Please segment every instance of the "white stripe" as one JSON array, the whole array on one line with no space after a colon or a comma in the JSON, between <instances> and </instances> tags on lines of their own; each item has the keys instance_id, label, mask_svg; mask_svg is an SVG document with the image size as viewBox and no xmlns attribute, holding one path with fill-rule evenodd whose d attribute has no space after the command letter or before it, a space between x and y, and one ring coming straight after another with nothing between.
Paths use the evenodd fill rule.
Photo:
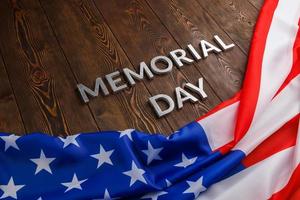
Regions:
<instances>
[{"instance_id":1,"label":"white stripe","mask_svg":"<svg viewBox=\"0 0 300 200\"><path fill-rule=\"evenodd\" d=\"M263 58L261 80L260 85L260 89L256 109L252 123L256 123L256 119L264 110L267 104L269 103L285 80L291 69L293 61L293 48L297 33L298 29L298 24L300 13L300 0L280 0L274 13L272 21L269 32L267 38L265 50Z\"/></svg>"},{"instance_id":2,"label":"white stripe","mask_svg":"<svg viewBox=\"0 0 300 200\"><path fill-rule=\"evenodd\" d=\"M280 0L274 14L268 35L264 54L263 58L261 84L257 108L251 124L255 124L259 115L257 114L263 111L271 100L287 76L291 69L293 60L293 48L298 28L297 24L298 24L300 9L300 1L288 0ZM233 105L228 106L217 112L199 121L199 123L204 129L207 134L208 140L210 145L213 150L217 149L229 142L234 138L234 130L236 122L238 105L238 102Z\"/></svg>"},{"instance_id":3,"label":"white stripe","mask_svg":"<svg viewBox=\"0 0 300 200\"><path fill-rule=\"evenodd\" d=\"M203 128L207 136L209 144L212 149L213 150L217 149L222 146L231 141L234 139L234 135L233 135L235 127L237 113L237 109L239 105L239 102L235 102L237 103L232 104L213 114L197 122L203 127Z\"/></svg>"},{"instance_id":4,"label":"white stripe","mask_svg":"<svg viewBox=\"0 0 300 200\"><path fill-rule=\"evenodd\" d=\"M198 197L198 200L232 200L236 199L249 200L265 200L272 196L275 192L281 190L288 182L293 172L294 168L290 164L293 160L295 147L291 147L280 152L230 177L212 186L205 192Z\"/></svg>"},{"instance_id":5,"label":"white stripe","mask_svg":"<svg viewBox=\"0 0 300 200\"><path fill-rule=\"evenodd\" d=\"M300 75L298 75L278 94L266 108L265 112L258 118L256 123L252 124L247 133L241 140L234 148L241 150L247 154L251 152L258 145L265 139L272 134L293 117L300 112L300 90ZM203 128L207 136L210 147L215 150L221 147L234 139L234 134L233 136L236 121L237 113L239 102L236 102L203 119L198 122Z\"/></svg>"},{"instance_id":6,"label":"white stripe","mask_svg":"<svg viewBox=\"0 0 300 200\"><path fill-rule=\"evenodd\" d=\"M265 106L265 110L256 121L250 128L247 133L239 142L233 149L238 149L243 151L247 155L261 143L275 132L287 122L294 117L300 112L300 75L297 75L272 101L272 102Z\"/></svg>"}]
</instances>

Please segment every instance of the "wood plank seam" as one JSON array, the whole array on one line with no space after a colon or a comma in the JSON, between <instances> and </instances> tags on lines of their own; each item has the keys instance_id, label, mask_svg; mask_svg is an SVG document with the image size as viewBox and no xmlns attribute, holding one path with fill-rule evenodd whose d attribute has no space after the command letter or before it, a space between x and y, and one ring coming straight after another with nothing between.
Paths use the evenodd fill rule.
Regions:
<instances>
[{"instance_id":1,"label":"wood plank seam","mask_svg":"<svg viewBox=\"0 0 300 200\"><path fill-rule=\"evenodd\" d=\"M194 18L187 13L186 12L189 7L183 3L180 5L176 5L181 2L170 1L162 3L159 6L155 1L147 0L149 6L157 16L165 27L173 37L177 44L184 47L186 43L194 43L199 40L204 37L211 37L211 33L218 33L224 36L227 36L229 40L231 40L217 25L206 13L201 7L197 8L198 12L203 12L203 16L202 14L199 15L200 19ZM237 86L236 81L240 82L241 77L235 80L231 79L232 82L228 85L228 90L220 90L219 87L220 82L217 76L214 77L212 73L221 73L220 76L224 78L229 75L228 70L227 64L237 66L234 70L237 70L242 73L240 69L244 68L244 64L237 62L228 62L229 57L227 56L231 54L215 55L211 56L217 62L215 63L208 64L207 68L200 67L203 66L201 62L194 63L194 64L201 75L207 79L205 80L210 80L209 85L213 86L215 92L223 101L231 97L225 94L225 93L233 95L232 90ZM204 28L203 33L200 34L200 29L197 27L202 25L204 17L206 17L216 26L215 30L209 30L212 28L208 26L208 30ZM213 67L214 68L218 68L221 67L225 67L224 71L214 71ZM237 48L232 51L241 55L245 55ZM195 16L195 10L191 10L192 15ZM175 30L182 29L179 34ZM194 9L195 4L190 6ZM176 22L173 26L173 21ZM235 88L234 93L237 91ZM198 35L204 36L200 37ZM215 64L217 66L212 66ZM210 23L209 21L206 23ZM193 2L197 3L196 1Z\"/></svg>"},{"instance_id":2,"label":"wood plank seam","mask_svg":"<svg viewBox=\"0 0 300 200\"><path fill-rule=\"evenodd\" d=\"M127 120L127 124L129 121L129 124L135 124L129 126L131 127L135 127L134 125L142 125L144 127L149 127L152 129L150 130L156 129L156 127L152 127L153 124L150 125L152 126L148 126L151 121L153 121L154 117L153 119L152 113L150 118L146 117L151 113L144 112L146 113L142 113L140 112L141 110L139 106L138 109L140 111L135 112L135 110L132 110L128 112L124 113L124 115L122 116L116 116L113 118L118 119L118 117L128 117L128 113L132 112L137 114L134 115L132 114L133 117ZM105 34L104 33L100 33L100 35L98 35L98 31L96 31L96 33L91 32L91 34L94 35L90 37L96 37L100 36L102 39L103 35L101 34L104 34L105 36L103 37L107 37L107 36L111 37L111 33L106 33L106 31L101 29L108 29L105 27L108 26L104 23L102 22L105 26L101 28L101 27L98 27L99 25L97 21L97 20L92 19L88 19L92 16L91 14L93 13L86 13L90 8L88 9L84 6L86 6L83 2L79 1L79 4L76 3L74 9L75 7L83 12L84 11L83 15L89 15L87 20L87 24L92 23L92 27L88 27L91 28L92 28L92 31L95 27L93 26L96 26L97 29L99 28L103 31L105 31ZM127 109L130 108L130 105L129 105L132 100L130 99L131 97L126 97L126 94L122 94L120 97L120 95L116 95L115 98L116 101L117 99L116 106L117 104L127 108ZM54 14L53 11L49 5L45 2L46 3L45 6L47 6L44 10L47 14L48 12L47 16L50 15L48 19L50 23L54 23L54 27L55 27L55 23L57 25L55 19L50 19L51 14L53 18L53 14L56 16L56 15L55 11ZM100 52L103 53L108 57L110 56L110 51L113 51L112 53L114 54L114 51L119 49L114 47L117 42L113 41L112 44L110 44L109 43L109 48L111 47L113 49L107 49L109 52ZM60 30L58 28L52 28L56 35L57 34L61 34L56 36L58 40L62 39L64 42L64 37L62 36L66 33L64 31L60 32ZM68 50L64 48L68 48L68 46L64 45L65 46L61 45L61 47L65 53L65 55L66 57L71 56L73 52L71 50L71 55L70 54L70 50L68 54ZM145 118L145 120L139 120L138 124L135 120L137 120L141 117ZM132 95L132 97L135 97L135 100L137 96L138 98L138 95L134 95L135 91L134 89ZM109 126L109 130L117 127ZM72 6L71 1L69 5L67 2L65 6L70 6L71 4ZM116 55L112 55L113 56L119 57L118 54L120 54L116 52ZM99 118L97 115L99 121L101 122L101 115ZM96 108L93 108L93 111L97 112ZM111 42L109 41L104 41L106 44L106 42L110 43ZM122 63L123 58L119 61ZM74 69L71 68L71 71L72 69L75 75ZM72 60L70 60L70 68ZM41 1L40 3L42 4L45 3ZM103 42L102 40L100 45L104 45L101 43ZM78 76L78 69L76 73ZM104 38L105 40L110 38ZM93 106L97 106L94 104L92 104ZM123 98L127 98L126 102L125 99ZM54 2L53 5L56 5ZM54 8L54 10L56 9L58 8ZM96 100L95 98L95 102L97 102ZM104 127L106 126L108 125L104 125ZM170 126L168 129L170 130ZM100 124L99 126L101 126L101 123ZM55 32L58 31L58 33ZM106 48L106 47L107 46L103 47ZM119 59L118 57L117 61ZM73 64L72 67L74 67ZM78 14L77 12L76 15ZM81 23L83 22L78 22ZM67 52L64 51L66 50ZM108 66L111 67L113 66ZM105 117L104 120L105 122ZM46 10L47 8L47 12Z\"/></svg>"},{"instance_id":3,"label":"wood plank seam","mask_svg":"<svg viewBox=\"0 0 300 200\"><path fill-rule=\"evenodd\" d=\"M0 48L0 53L2 61L4 66L4 70L6 74L7 78L8 76L8 80L10 87L10 88L12 92L14 97L14 101L18 110L20 118L22 122L22 128L25 132L26 135L27 133L27 132L24 121L22 114L20 111L20 108L18 103L17 100L14 89L12 86L10 77L9 76L8 72L6 68L7 68L4 58L2 54L1 50ZM23 133L16 133L19 134L25 134ZM4 129L3 131L5 131Z\"/></svg>"},{"instance_id":4,"label":"wood plank seam","mask_svg":"<svg viewBox=\"0 0 300 200\"><path fill-rule=\"evenodd\" d=\"M168 42L167 46L164 47L159 49L155 49L156 47L157 46L151 47L151 52L147 54L154 54L156 55L157 53L161 54L166 55L166 52L164 52L165 48L165 47L169 49L171 46L171 50L177 49L179 47L178 46L173 39L161 24L161 23L151 11L144 2L136 1L132 1L132 5L131 3L130 6L133 6L132 10L126 10L132 8L130 7L126 9L125 13L129 15L134 15L128 17L132 17L128 22L138 26L136 27L138 31L146 31L145 33L148 38L148 42L155 42L155 40L159 39L163 39L163 40ZM195 114L195 112L199 113L196 115L200 116L203 111L207 112L209 108L207 107L212 106L211 102L200 102L199 104L189 105L191 106L187 108ZM184 71L176 70L177 75L183 79L181 80L187 81L187 76ZM171 85L178 85L178 80L177 82L174 78L174 74L172 74L168 77L165 78L171 80L172 80ZM95 6L97 6L97 7L108 24L107 17L105 14L102 13L103 11L100 7L101 4ZM215 102L212 103L216 103L216 101L220 102L218 98L216 96L212 89L207 86L209 88L210 94L215 96ZM151 16L151 22L157 23L155 27L151 26L154 25L148 21L149 13ZM117 27L116 24L113 24L114 28L112 28L113 33ZM129 21L133 19L134 20L142 20L137 22ZM195 70L196 74L199 74L199 72L193 68L188 68ZM162 33L157 33L156 31L161 29ZM119 35L115 37L122 37L120 38L124 37L118 33ZM113 9L122 9L123 8L117 7ZM106 15L111 11L107 11ZM118 2L115 2L116 5L118 5ZM140 43L136 45L139 47ZM134 51L130 53L132 53L137 50L132 50ZM138 60L137 60L133 62L138 62ZM176 118L176 115L172 116ZM136 14L138 16L133 16ZM155 87L154 85L154 88L152 87L153 90ZM154 30L151 28L155 28ZM119 43L121 43L120 40ZM129 54L128 57L130 57ZM119 11L122 12L121 10ZM144 12L146 13L141 13ZM143 27L146 26L148 27ZM157 36L158 38L155 37Z\"/></svg>"},{"instance_id":5,"label":"wood plank seam","mask_svg":"<svg viewBox=\"0 0 300 200\"><path fill-rule=\"evenodd\" d=\"M60 43L51 23L50 22L49 17L45 11L45 10L41 2L39 1L41 0L38 0L40 6L43 11L45 16L46 16L47 21L52 31L52 33L57 42L61 52L62 52L63 55L65 59L68 64L68 66L77 84L79 83L78 79L74 73L72 69L69 61ZM92 111L89 105L87 105L91 115L93 117L95 124L96 125L98 130L101 131L101 130L97 122L93 112Z\"/></svg>"},{"instance_id":6,"label":"wood plank seam","mask_svg":"<svg viewBox=\"0 0 300 200\"><path fill-rule=\"evenodd\" d=\"M232 37L228 33L218 22L206 9L204 6L203 7L199 1L196 1L203 9L210 17L218 26L218 27L222 29L227 36L233 41L234 41ZM236 44L240 50L241 50L243 54L247 56L248 55L245 49L240 46L239 44Z\"/></svg>"},{"instance_id":7,"label":"wood plank seam","mask_svg":"<svg viewBox=\"0 0 300 200\"><path fill-rule=\"evenodd\" d=\"M166 26L161 19L153 9L147 0L145 0L145 2L154 14L159 20L161 23L169 33L172 37L174 41L175 41L178 46L182 48L182 47L174 36L169 30ZM207 83L209 86L210 87L212 88L215 94L218 98L220 101L224 101L222 99L216 91L215 92L212 86L209 82L205 77L204 75L203 77L203 74L196 65L194 62L193 64L192 64L197 71L202 75L203 79L205 79Z\"/></svg>"},{"instance_id":8,"label":"wood plank seam","mask_svg":"<svg viewBox=\"0 0 300 200\"><path fill-rule=\"evenodd\" d=\"M92 0L93 4L96 8L98 12L102 17L107 26L113 35L114 37L117 41L122 50L131 64L133 66L134 66L133 63L127 54L127 53L119 41L119 40L115 35L115 34L108 24L108 23L105 18L101 11L100 10L95 4L94 0ZM162 117L167 123L172 131L174 132L175 130L171 125L169 121L165 118L167 117ZM144 85L149 94L153 95L150 91L148 87L145 86L147 85L143 82L142 84Z\"/></svg>"},{"instance_id":9,"label":"wood plank seam","mask_svg":"<svg viewBox=\"0 0 300 200\"><path fill-rule=\"evenodd\" d=\"M245 49L245 45L243 48L243 44L238 41L236 41L236 39L232 38L234 37L230 35L230 31L225 30L225 28L223 28L223 27L218 21L215 17L213 17L209 10L199 2L202 0L196 0L197 4L201 6L204 10L215 22L228 36L229 38L230 36L231 40L235 41L237 45L245 55L248 55L249 45ZM245 3L252 6L252 4L248 1L250 0L244 0ZM257 8L254 8L255 11L257 11ZM241 39L243 39L241 35L240 38ZM251 21L254 23L255 23L255 21ZM252 38L248 39L251 40L251 39ZM249 11L248 14L250 13ZM252 29L253 31L253 26ZM250 41L249 42L250 44Z\"/></svg>"},{"instance_id":10,"label":"wood plank seam","mask_svg":"<svg viewBox=\"0 0 300 200\"><path fill-rule=\"evenodd\" d=\"M251 0L248 0L249 3L258 11L260 11L260 8L255 5Z\"/></svg>"}]
</instances>

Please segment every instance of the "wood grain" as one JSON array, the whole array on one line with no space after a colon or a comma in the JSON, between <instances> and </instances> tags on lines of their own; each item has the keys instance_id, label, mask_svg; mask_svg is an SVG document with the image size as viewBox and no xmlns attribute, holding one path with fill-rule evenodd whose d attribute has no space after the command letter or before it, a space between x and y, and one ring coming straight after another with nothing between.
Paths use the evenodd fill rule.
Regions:
<instances>
[{"instance_id":1,"label":"wood grain","mask_svg":"<svg viewBox=\"0 0 300 200\"><path fill-rule=\"evenodd\" d=\"M79 81L87 85L92 85L96 78L112 72L123 67L133 67L106 24L103 21L97 10L90 1L70 1L42 0L42 4L47 14L59 41L71 65L73 71ZM124 129L134 127L140 130L145 130L151 132L163 132L167 133L171 132L170 127L164 119L160 120L156 120L155 116L147 102L150 95L142 83L138 83L137 85L123 92L106 97L99 97L94 99L89 103L95 115L99 126L102 130L117 129Z\"/></svg>"},{"instance_id":2,"label":"wood grain","mask_svg":"<svg viewBox=\"0 0 300 200\"><path fill-rule=\"evenodd\" d=\"M260 10L260 9L262 6L264 2L264 0L248 0L249 2L259 10Z\"/></svg>"},{"instance_id":3,"label":"wood grain","mask_svg":"<svg viewBox=\"0 0 300 200\"><path fill-rule=\"evenodd\" d=\"M263 0L167 0L163 1L147 0L68 0L64 1L54 0L2 0L0 4L1 19L0 24L0 110L0 131L21 133L34 132L44 132L56 135L68 135L80 132L90 132L100 130L118 130L133 128L147 132L161 132L167 134L194 120L208 111L221 102L231 97L240 89L247 60L247 54L257 16ZM234 49L215 55L211 54L209 57L191 65L185 65L179 69L174 67L172 73L158 76L151 80L143 80L132 87L118 93L106 97L100 96L91 100L89 104L83 104L76 89L76 83L82 83L92 88L96 78L126 67L137 70L140 62L145 61L148 65L153 56L166 55L171 51L180 48L184 48L190 43L197 47L201 39L212 40L213 34L217 34L228 43L233 42L237 45ZM208 95L208 98L195 104L185 103L183 108L175 111L162 119L157 118L148 101L149 97L161 93L168 94L174 98L174 88L190 82L195 84L200 77L204 78L204 88Z\"/></svg>"},{"instance_id":4,"label":"wood grain","mask_svg":"<svg viewBox=\"0 0 300 200\"><path fill-rule=\"evenodd\" d=\"M10 132L15 133L24 133L25 131L20 113L17 104L15 100L15 97L8 78L2 58L1 53L0 55L0 112L0 131Z\"/></svg>"},{"instance_id":5,"label":"wood grain","mask_svg":"<svg viewBox=\"0 0 300 200\"><path fill-rule=\"evenodd\" d=\"M184 1L174 0L162 1L158 2L154 0L147 0L154 12L158 15L162 22L173 35L175 39L179 44L183 48L190 43L199 48L200 40L205 39L211 41L214 35L218 35L228 43L232 43L232 41L226 34L203 9L198 4L195 0ZM216 55L211 55L206 59L196 63L196 69L207 79L214 90L221 99L225 100L231 97L240 89L246 64L246 57L238 47L233 48L235 49ZM242 59L231 59L237 57Z\"/></svg>"},{"instance_id":6,"label":"wood grain","mask_svg":"<svg viewBox=\"0 0 300 200\"><path fill-rule=\"evenodd\" d=\"M254 26L258 15L258 10L253 7L247 0L209 0L211 1L203 0L198 0L200 6L205 10L212 16L213 16L216 22L243 51L247 54L249 50L252 35Z\"/></svg>"},{"instance_id":7,"label":"wood grain","mask_svg":"<svg viewBox=\"0 0 300 200\"><path fill-rule=\"evenodd\" d=\"M97 128L89 111L86 107L80 106L80 102L75 94L74 89L75 82L71 72L67 69L67 64L57 45L55 40L39 5L34 1L1 1L0 8L3 18L0 23L2 28L0 33L1 43L1 48L14 89L15 87L17 101L20 106L26 129L29 132L41 131L49 133L63 135L78 132L83 130L88 131L95 131Z\"/></svg>"},{"instance_id":8,"label":"wood grain","mask_svg":"<svg viewBox=\"0 0 300 200\"><path fill-rule=\"evenodd\" d=\"M172 50L179 48L179 47L172 37L159 20L144 1L127 0L121 1L112 0L114 1L94 1L107 22L110 26L114 34L122 46L133 65L137 66L142 61L150 61L154 56L161 55L167 55ZM203 77L196 69L194 65L190 65L181 68L180 70L174 68L172 73L158 77L153 81L146 84L152 94L164 93L174 97L174 88L178 86L182 86L187 82L197 83L198 78ZM182 109L173 112L166 117L171 126L176 129L193 120L205 113L220 102L218 98L207 82L203 83L210 98L204 101L193 105L191 104L186 104Z\"/></svg>"}]
</instances>

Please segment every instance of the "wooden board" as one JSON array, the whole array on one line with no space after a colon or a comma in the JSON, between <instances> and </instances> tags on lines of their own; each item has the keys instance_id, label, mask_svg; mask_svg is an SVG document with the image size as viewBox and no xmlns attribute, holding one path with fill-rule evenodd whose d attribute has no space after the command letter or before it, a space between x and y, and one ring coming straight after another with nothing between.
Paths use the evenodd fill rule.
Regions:
<instances>
[{"instance_id":1,"label":"wooden board","mask_svg":"<svg viewBox=\"0 0 300 200\"><path fill-rule=\"evenodd\" d=\"M14 94L10 84L1 56L0 63L0 111L1 109L0 116L0 128L1 132L9 132L16 133L25 132L22 120L18 107L16 103Z\"/></svg>"},{"instance_id":2,"label":"wooden board","mask_svg":"<svg viewBox=\"0 0 300 200\"><path fill-rule=\"evenodd\" d=\"M162 132L166 135L204 114L221 102L233 96L241 87L247 61L247 55L254 25L261 5L261 0L167 0L163 1L147 0L68 0L64 1L54 0L22 0L16 1L2 0L0 4L0 51L2 55L0 65L0 131L24 134L28 132L44 132L56 135L65 135L102 130L118 130L133 128L147 132ZM76 83L82 83L92 87L96 78L126 67L136 70L142 61L149 62L153 56L166 55L172 50L185 47L191 43L196 47L201 39L211 40L216 33L227 42L234 42L237 47L227 52L210 56L205 60L173 70L170 74L155 77L155 80L138 82L136 86L106 97L100 96L91 100L89 104L83 104L76 90ZM207 99L194 104L186 103L182 109L177 110L162 118L157 118L148 101L149 97L161 93L173 96L175 87L182 86L187 82L196 83L200 77L204 77L204 88L208 95Z\"/></svg>"}]
</instances>

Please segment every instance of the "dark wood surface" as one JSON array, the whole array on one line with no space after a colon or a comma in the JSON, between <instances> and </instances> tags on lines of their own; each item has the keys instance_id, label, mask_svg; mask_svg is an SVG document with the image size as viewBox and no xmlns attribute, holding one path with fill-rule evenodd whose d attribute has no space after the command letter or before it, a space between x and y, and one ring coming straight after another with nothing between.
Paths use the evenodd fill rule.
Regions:
<instances>
[{"instance_id":1,"label":"dark wood surface","mask_svg":"<svg viewBox=\"0 0 300 200\"><path fill-rule=\"evenodd\" d=\"M241 88L247 60L247 56L254 26L263 0L108 0L21 0L1 0L0 6L0 132L11 132L19 134L34 132L43 132L55 135L69 135L81 132L89 132L101 130L118 130L133 128L147 132L162 132L166 135L204 114L221 102L231 97ZM82 103L76 90L76 83L83 83L92 87L96 78L125 67L136 69L141 61L149 62L153 56L166 55L172 50L185 47L190 43L197 46L201 39L211 40L215 33L227 42L234 42L237 46L230 51L215 55L211 55L206 59L178 69L174 68L170 74L155 77L152 81L143 80L127 90L106 97L100 96L91 100L89 104ZM194 104L186 103L182 109L177 110L159 120L147 101L150 96L162 93L174 96L175 87L182 86L187 82L196 83L199 77L204 77L204 88L208 95L207 99Z\"/></svg>"}]
</instances>

